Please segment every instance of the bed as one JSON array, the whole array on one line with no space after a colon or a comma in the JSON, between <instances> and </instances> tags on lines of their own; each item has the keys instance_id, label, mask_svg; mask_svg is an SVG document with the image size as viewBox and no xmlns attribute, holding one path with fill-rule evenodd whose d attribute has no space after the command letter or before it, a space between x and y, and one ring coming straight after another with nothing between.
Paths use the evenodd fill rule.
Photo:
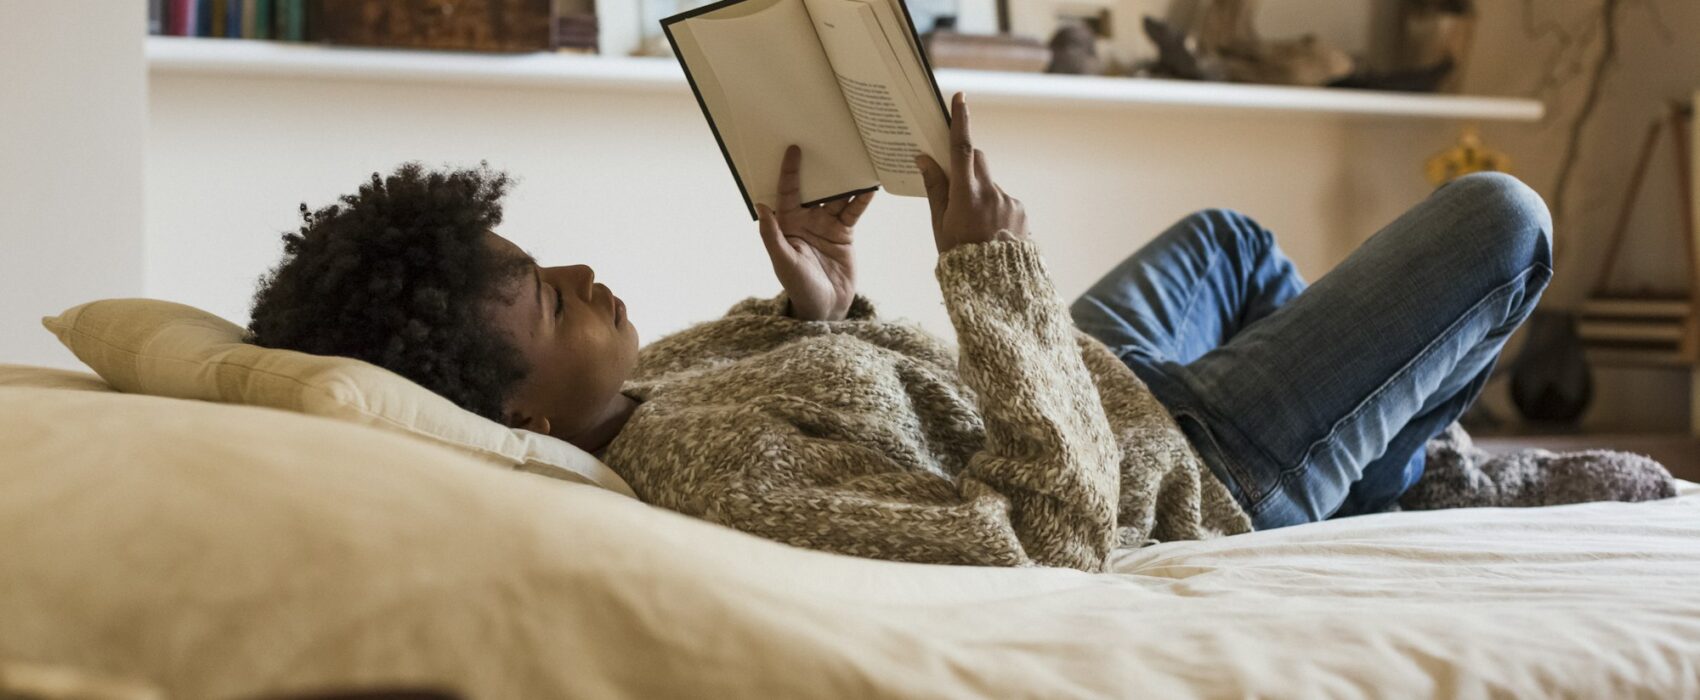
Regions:
<instances>
[{"instance_id":1,"label":"bed","mask_svg":"<svg viewBox=\"0 0 1700 700\"><path fill-rule=\"evenodd\" d=\"M644 505L604 489L499 468L406 436L293 412L112 392L97 376L0 365L0 660L60 665L151 684L172 697L228 697L382 687L429 687L477 698L717 697L1269 697L1700 696L1700 487L1686 483L1676 499L1638 504L1603 503L1525 510L1482 509L1368 516L1202 542L1176 542L1118 552L1113 573L934 566L864 560L790 548Z\"/></svg>"}]
</instances>

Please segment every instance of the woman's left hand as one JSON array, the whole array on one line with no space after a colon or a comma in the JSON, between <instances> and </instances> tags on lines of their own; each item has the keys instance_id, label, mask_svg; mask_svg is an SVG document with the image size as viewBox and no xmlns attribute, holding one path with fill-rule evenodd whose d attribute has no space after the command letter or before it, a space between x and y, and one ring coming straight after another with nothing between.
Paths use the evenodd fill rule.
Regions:
<instances>
[{"instance_id":1,"label":"woman's left hand","mask_svg":"<svg viewBox=\"0 0 1700 700\"><path fill-rule=\"evenodd\" d=\"M779 186L779 210L775 211L762 204L757 206L761 235L776 275L789 296L792 316L804 320L844 320L856 293L853 250L853 227L873 199L872 191L810 207L801 207L799 179L801 151L795 144L788 148L783 158Z\"/></svg>"}]
</instances>

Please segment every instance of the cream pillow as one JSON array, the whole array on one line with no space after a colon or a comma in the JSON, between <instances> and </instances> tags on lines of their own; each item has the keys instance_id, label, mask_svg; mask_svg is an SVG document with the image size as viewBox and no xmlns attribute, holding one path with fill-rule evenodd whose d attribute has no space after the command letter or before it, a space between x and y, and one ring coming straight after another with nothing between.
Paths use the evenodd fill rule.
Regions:
<instances>
[{"instance_id":1,"label":"cream pillow","mask_svg":"<svg viewBox=\"0 0 1700 700\"><path fill-rule=\"evenodd\" d=\"M625 481L593 456L564 441L528 431L511 429L458 407L450 401L390 371L359 360L264 348L243 343L244 329L222 318L186 305L152 299L112 299L86 303L42 322L80 359L117 390L124 392L269 407L355 422L421 437L511 468L596 485L633 497Z\"/></svg>"}]
</instances>

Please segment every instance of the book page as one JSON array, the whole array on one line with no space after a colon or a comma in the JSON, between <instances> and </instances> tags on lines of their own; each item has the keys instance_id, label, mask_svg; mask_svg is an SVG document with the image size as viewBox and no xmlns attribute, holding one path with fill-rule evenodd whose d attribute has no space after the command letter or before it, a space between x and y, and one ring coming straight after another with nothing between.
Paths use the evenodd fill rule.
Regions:
<instances>
[{"instance_id":1,"label":"book page","mask_svg":"<svg viewBox=\"0 0 1700 700\"><path fill-rule=\"evenodd\" d=\"M915 116L927 144L944 152L949 149L949 130L948 109L939 94L928 67L923 60L911 22L900 0L860 0L870 5L882 33L890 44L899 66L913 93L917 112Z\"/></svg>"},{"instance_id":2,"label":"book page","mask_svg":"<svg viewBox=\"0 0 1700 700\"><path fill-rule=\"evenodd\" d=\"M802 201L809 202L876 186L880 180L869 160L856 124L814 30L803 0L750 0L673 23L668 28L689 70L749 200L777 208L779 172L784 151L793 142L805 153L800 185Z\"/></svg>"},{"instance_id":3,"label":"book page","mask_svg":"<svg viewBox=\"0 0 1700 700\"><path fill-rule=\"evenodd\" d=\"M930 107L919 100L900 54L909 55L921 80L926 80L911 42L901 40L895 47L871 5L859 0L805 0L819 37L856 124L881 184L894 195L925 196L925 188L913 158L924 152L948 168L948 128L935 101ZM931 132L936 132L941 125L946 140L935 145ZM934 121L924 118L929 113L935 116Z\"/></svg>"}]
</instances>

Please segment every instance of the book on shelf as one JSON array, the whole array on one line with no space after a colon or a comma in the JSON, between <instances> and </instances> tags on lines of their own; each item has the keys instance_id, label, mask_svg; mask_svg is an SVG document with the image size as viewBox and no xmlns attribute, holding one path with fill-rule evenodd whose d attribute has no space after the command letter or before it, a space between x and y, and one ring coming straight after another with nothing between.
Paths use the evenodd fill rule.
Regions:
<instances>
[{"instance_id":1,"label":"book on shelf","mask_svg":"<svg viewBox=\"0 0 1700 700\"><path fill-rule=\"evenodd\" d=\"M210 20L208 24L208 33L201 35L217 38L227 36L229 13L229 4L227 0L210 0L211 7Z\"/></svg>"},{"instance_id":2,"label":"book on shelf","mask_svg":"<svg viewBox=\"0 0 1700 700\"><path fill-rule=\"evenodd\" d=\"M225 7L224 38L242 38L243 0L228 0Z\"/></svg>"},{"instance_id":3,"label":"book on shelf","mask_svg":"<svg viewBox=\"0 0 1700 700\"><path fill-rule=\"evenodd\" d=\"M197 4L195 30L194 36L205 37L213 36L214 19L213 14L214 0L194 0Z\"/></svg>"},{"instance_id":4,"label":"book on shelf","mask_svg":"<svg viewBox=\"0 0 1700 700\"><path fill-rule=\"evenodd\" d=\"M307 9L305 0L276 0L276 38L286 41L306 41Z\"/></svg>"},{"instance_id":5,"label":"book on shelf","mask_svg":"<svg viewBox=\"0 0 1700 700\"><path fill-rule=\"evenodd\" d=\"M664 19L662 25L733 175L753 219L756 203L777 208L779 172L784 151L793 143L802 148L801 199L806 202L824 201L882 187L897 196L926 196L915 156L925 153L949 168L949 124L947 111L907 9L900 0L727 0Z\"/></svg>"},{"instance_id":6,"label":"book on shelf","mask_svg":"<svg viewBox=\"0 0 1700 700\"><path fill-rule=\"evenodd\" d=\"M595 53L598 45L598 22L593 7L586 1L556 4L555 0L149 0L149 33L176 36L273 40L293 42L319 41L343 45L497 52L564 50Z\"/></svg>"},{"instance_id":7,"label":"book on shelf","mask_svg":"<svg viewBox=\"0 0 1700 700\"><path fill-rule=\"evenodd\" d=\"M328 0L149 0L150 33L171 36L270 39L301 42L311 39L308 18L310 5L322 4Z\"/></svg>"},{"instance_id":8,"label":"book on shelf","mask_svg":"<svg viewBox=\"0 0 1700 700\"><path fill-rule=\"evenodd\" d=\"M319 21L312 24L321 41L341 45L493 52L547 51L554 48L556 10L552 0L325 0L311 4L318 14Z\"/></svg>"},{"instance_id":9,"label":"book on shelf","mask_svg":"<svg viewBox=\"0 0 1700 700\"><path fill-rule=\"evenodd\" d=\"M197 5L196 0L171 0L168 7L167 34L174 36L193 36L196 27L195 12Z\"/></svg>"}]
</instances>

